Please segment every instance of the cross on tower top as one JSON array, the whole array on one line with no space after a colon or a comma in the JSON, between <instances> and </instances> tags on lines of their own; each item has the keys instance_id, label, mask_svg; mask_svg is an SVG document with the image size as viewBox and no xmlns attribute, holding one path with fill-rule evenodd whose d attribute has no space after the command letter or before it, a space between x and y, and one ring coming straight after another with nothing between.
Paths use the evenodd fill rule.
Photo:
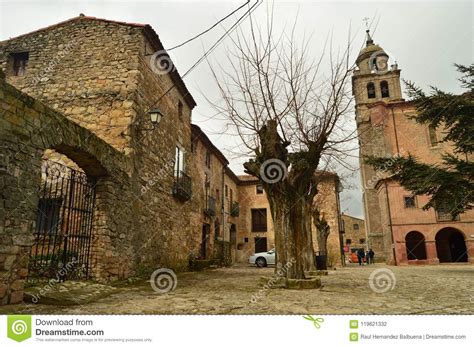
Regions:
<instances>
[{"instance_id":1,"label":"cross on tower top","mask_svg":"<svg viewBox=\"0 0 474 347\"><path fill-rule=\"evenodd\" d=\"M365 23L367 29L369 29L369 23L368 23L370 19L369 17L364 17L363 20Z\"/></svg>"}]
</instances>

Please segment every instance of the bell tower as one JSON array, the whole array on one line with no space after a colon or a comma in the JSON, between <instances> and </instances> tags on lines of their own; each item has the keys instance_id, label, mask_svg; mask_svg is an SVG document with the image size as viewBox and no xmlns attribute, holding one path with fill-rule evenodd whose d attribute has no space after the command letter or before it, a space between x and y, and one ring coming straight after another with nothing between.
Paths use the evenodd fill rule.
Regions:
<instances>
[{"instance_id":1,"label":"bell tower","mask_svg":"<svg viewBox=\"0 0 474 347\"><path fill-rule=\"evenodd\" d=\"M402 101L402 96L400 82L400 71L395 61L389 68L389 55L378 45L374 43L369 31L367 30L366 46L361 50L357 58L356 63L357 67L352 78L353 86L353 94L355 98L356 105L379 102Z\"/></svg>"},{"instance_id":2,"label":"bell tower","mask_svg":"<svg viewBox=\"0 0 474 347\"><path fill-rule=\"evenodd\" d=\"M382 175L364 162L364 157L369 155L380 156L386 156L389 152L388 140L384 135L384 129L390 115L390 104L403 101L400 82L400 71L396 63L389 66L389 56L379 45L375 44L368 30L366 30L366 45L360 52L356 61L357 67L352 77L352 86L355 103L355 112L359 143L360 168L363 193L364 210L366 223L366 238L368 242L368 247L373 249L376 254L380 255L385 254L386 259L390 260L391 235L384 235L384 226L387 222L383 220L376 184Z\"/></svg>"}]
</instances>

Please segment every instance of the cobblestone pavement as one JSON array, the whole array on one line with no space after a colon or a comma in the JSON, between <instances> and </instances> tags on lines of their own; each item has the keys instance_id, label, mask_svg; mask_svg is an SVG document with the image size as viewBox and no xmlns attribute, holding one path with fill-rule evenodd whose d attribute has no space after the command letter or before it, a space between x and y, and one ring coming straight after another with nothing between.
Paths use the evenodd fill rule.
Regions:
<instances>
[{"instance_id":1,"label":"cobblestone pavement","mask_svg":"<svg viewBox=\"0 0 474 347\"><path fill-rule=\"evenodd\" d=\"M21 312L38 314L42 313L71 314L308 314L474 314L474 265L462 264L458 265L416 266L395 267L378 264L361 267L354 265L332 271L322 278L323 287L319 289L301 290L273 289L259 292L263 287L261 276L272 276L274 268L260 269L244 265L199 272L178 274L178 284L175 291L164 294L157 294L151 288L149 283L143 281L132 285L122 286L112 295L84 305L74 306L54 306L38 304L25 304L0 307L0 313L14 313ZM383 276L384 268L393 271L395 282L388 272L388 291L381 293L374 292L370 287L370 275L377 270L376 275Z\"/></svg>"}]
</instances>

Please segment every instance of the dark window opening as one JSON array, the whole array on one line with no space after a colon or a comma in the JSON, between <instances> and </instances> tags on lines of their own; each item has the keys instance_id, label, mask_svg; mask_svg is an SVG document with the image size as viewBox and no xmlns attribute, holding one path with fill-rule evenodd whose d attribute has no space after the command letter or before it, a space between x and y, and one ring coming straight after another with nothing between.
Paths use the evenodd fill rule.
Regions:
<instances>
[{"instance_id":1,"label":"dark window opening","mask_svg":"<svg viewBox=\"0 0 474 347\"><path fill-rule=\"evenodd\" d=\"M361 244L364 244L365 243L365 239L363 238L359 240L360 245Z\"/></svg>"},{"instance_id":2,"label":"dark window opening","mask_svg":"<svg viewBox=\"0 0 474 347\"><path fill-rule=\"evenodd\" d=\"M248 237L245 237L244 240L245 243L248 243L249 240Z\"/></svg>"},{"instance_id":3,"label":"dark window opening","mask_svg":"<svg viewBox=\"0 0 474 347\"><path fill-rule=\"evenodd\" d=\"M374 83L371 82L367 84L367 91L368 97L369 99L377 97L376 96L375 91L375 87Z\"/></svg>"},{"instance_id":4,"label":"dark window opening","mask_svg":"<svg viewBox=\"0 0 474 347\"><path fill-rule=\"evenodd\" d=\"M404 204L405 208L416 208L416 201L415 196L405 196L404 199Z\"/></svg>"},{"instance_id":5,"label":"dark window opening","mask_svg":"<svg viewBox=\"0 0 474 347\"><path fill-rule=\"evenodd\" d=\"M355 230L359 230L359 224L355 223L353 225L353 229Z\"/></svg>"},{"instance_id":6,"label":"dark window opening","mask_svg":"<svg viewBox=\"0 0 474 347\"><path fill-rule=\"evenodd\" d=\"M252 232L266 232L267 230L267 211L264 207L263 209L251 209L252 228Z\"/></svg>"},{"instance_id":7,"label":"dark window opening","mask_svg":"<svg viewBox=\"0 0 474 347\"><path fill-rule=\"evenodd\" d=\"M351 239L346 239L346 244L349 245L353 242L352 241Z\"/></svg>"},{"instance_id":8,"label":"dark window opening","mask_svg":"<svg viewBox=\"0 0 474 347\"><path fill-rule=\"evenodd\" d=\"M263 186L263 185L259 183L259 184L256 185L256 194L263 194L264 191Z\"/></svg>"},{"instance_id":9,"label":"dark window opening","mask_svg":"<svg viewBox=\"0 0 474 347\"><path fill-rule=\"evenodd\" d=\"M13 73L14 76L25 76L29 58L29 53L27 52L22 52L20 53L13 53L11 54Z\"/></svg>"},{"instance_id":10,"label":"dark window opening","mask_svg":"<svg viewBox=\"0 0 474 347\"><path fill-rule=\"evenodd\" d=\"M432 147L437 146L438 142L438 140L437 135L436 128L431 125L427 127L428 128L430 144Z\"/></svg>"},{"instance_id":11,"label":"dark window opening","mask_svg":"<svg viewBox=\"0 0 474 347\"><path fill-rule=\"evenodd\" d=\"M211 152L209 151L206 152L205 163L206 167L210 168L211 166Z\"/></svg>"},{"instance_id":12,"label":"dark window opening","mask_svg":"<svg viewBox=\"0 0 474 347\"><path fill-rule=\"evenodd\" d=\"M381 93L382 98L389 97L389 88L388 83L387 81L383 81L380 83Z\"/></svg>"},{"instance_id":13,"label":"dark window opening","mask_svg":"<svg viewBox=\"0 0 474 347\"><path fill-rule=\"evenodd\" d=\"M181 119L182 121L183 115L183 105L181 101L179 101L178 104L178 113L179 119Z\"/></svg>"}]
</instances>

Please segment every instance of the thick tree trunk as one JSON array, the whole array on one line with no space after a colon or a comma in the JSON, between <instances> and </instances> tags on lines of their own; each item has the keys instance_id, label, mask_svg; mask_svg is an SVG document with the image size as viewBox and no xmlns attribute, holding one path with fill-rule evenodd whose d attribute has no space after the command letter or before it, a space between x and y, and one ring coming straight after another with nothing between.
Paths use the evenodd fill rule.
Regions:
<instances>
[{"instance_id":1,"label":"thick tree trunk","mask_svg":"<svg viewBox=\"0 0 474 347\"><path fill-rule=\"evenodd\" d=\"M315 270L314 259L314 253L312 244L311 225L311 214L307 214L308 203L303 199L292 196L280 197L269 197L272 202L270 206L273 218L275 237L275 245L277 256L276 272L285 274L286 278L293 279L305 279L304 271Z\"/></svg>"}]
</instances>

